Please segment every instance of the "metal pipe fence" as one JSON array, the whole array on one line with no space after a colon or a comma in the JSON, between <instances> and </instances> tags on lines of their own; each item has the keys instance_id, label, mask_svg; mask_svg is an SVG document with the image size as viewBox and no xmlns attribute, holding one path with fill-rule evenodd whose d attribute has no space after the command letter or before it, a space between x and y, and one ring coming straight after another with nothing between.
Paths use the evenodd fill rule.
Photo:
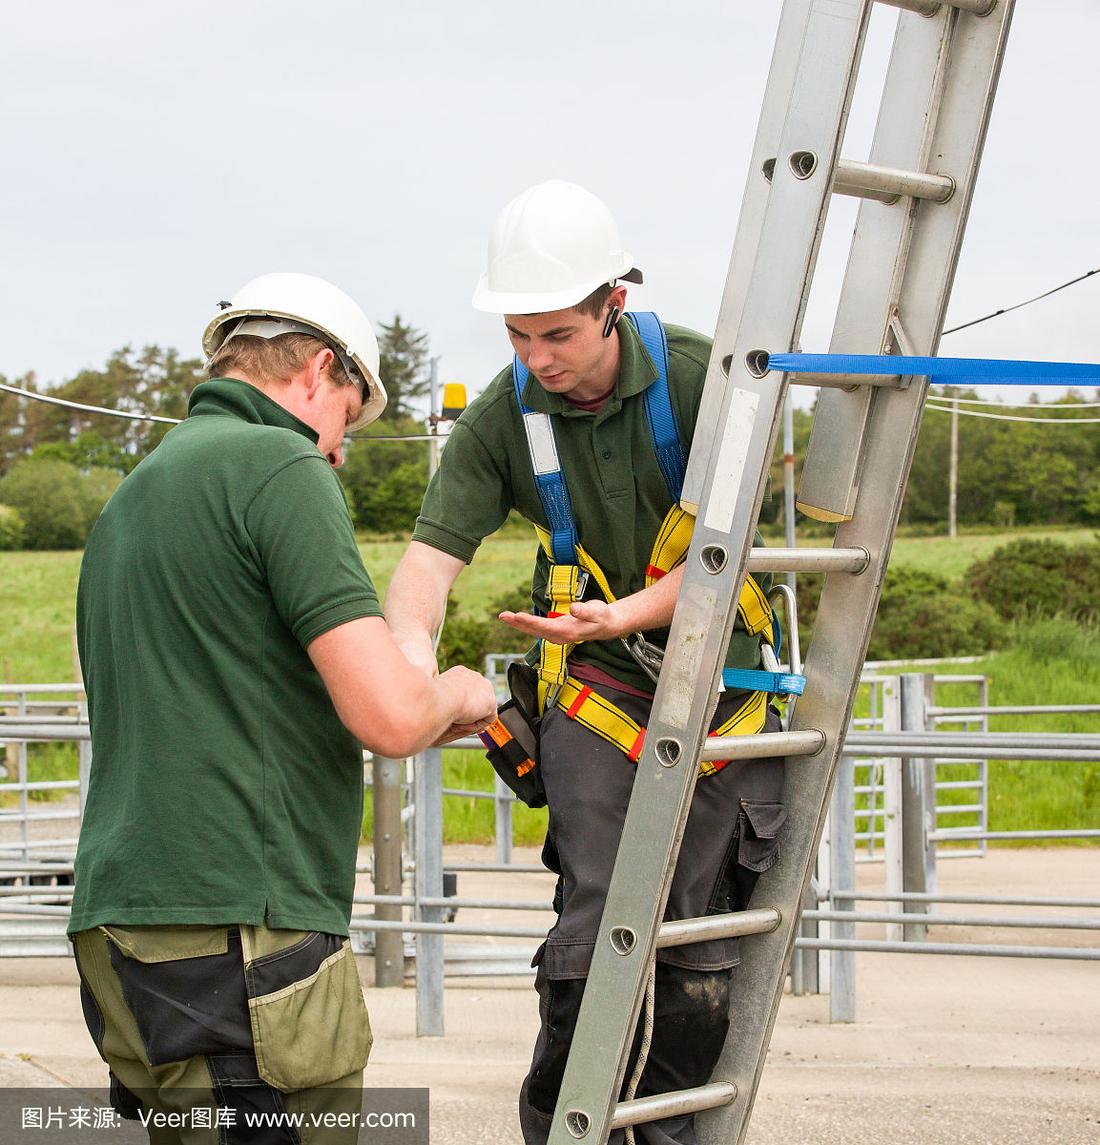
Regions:
<instances>
[{"instance_id":1,"label":"metal pipe fence","mask_svg":"<svg viewBox=\"0 0 1100 1145\"><path fill-rule=\"evenodd\" d=\"M1098 838L1100 829L1041 831L989 831L987 759L1055 759L1069 763L1100 760L1100 736L989 732L991 715L1100 714L1100 705L1031 705L1000 709L988 704L988 683L983 676L872 677L867 716L852 722L834 798L831 837L804 920L806 930L796 941L799 984L830 989L834 1019L854 1012L855 951L929 953L1097 959L1100 949L927 941L928 926L1066 930L1090 933L1100 929L1099 916L944 914L942 905L1100 910L1100 900L1049 897L938 895L935 889L935 859L958 853L935 845L1013 840ZM415 941L418 1033L442 1033L446 935L539 941L546 929L491 922L475 925L453 920L458 910L553 912L549 900L462 896L448 892L447 879L461 873L549 874L540 865L512 863L511 793L498 782L494 791L443 787L441 749L398 766L396 827L391 819L386 839L375 841L375 860L360 867L377 876L382 849L398 875L381 893L355 895L354 908L374 908L374 915L354 910L350 929L361 951L368 935L397 942L392 984L404 981L405 938ZM91 751L84 709L74 716L56 711L57 704L29 699L35 694L80 697L75 686L0 686L5 715L0 715L0 740L25 762L0 790L17 796L18 807L0 809L0 823L15 822L20 838L0 844L0 954L67 952L63 929L72 892L71 882L74 839L30 838L31 824L81 816L80 812L31 809L30 795L53 790L79 793L82 808ZM497 862L444 862L442 850L443 799L451 797L494 801ZM80 779L44 780L30 777L28 744L75 743L80 753ZM527 972L513 948L478 948L474 958L465 947L455 964L466 973ZM860 844L869 844L871 857L886 859L886 888L880 891L855 891L853 866ZM932 702L934 686L945 683L978 685L979 703L955 708ZM934 770L936 761L975 760L982 769L974 777L938 779ZM887 940L856 938L856 925L886 925ZM446 749L481 750L481 741L471 737ZM946 826L942 816L972 817L969 826ZM402 825L411 840L411 856L402 853ZM857 909L859 900L883 903L880 910ZM941 802L948 793L964 802Z\"/></svg>"}]
</instances>

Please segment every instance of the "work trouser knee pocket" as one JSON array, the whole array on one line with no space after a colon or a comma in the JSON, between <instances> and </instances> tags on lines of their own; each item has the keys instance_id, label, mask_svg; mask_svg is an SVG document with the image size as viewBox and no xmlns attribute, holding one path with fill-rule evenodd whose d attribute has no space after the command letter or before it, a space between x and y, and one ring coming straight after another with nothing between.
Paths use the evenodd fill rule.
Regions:
<instances>
[{"instance_id":1,"label":"work trouser knee pocket","mask_svg":"<svg viewBox=\"0 0 1100 1145\"><path fill-rule=\"evenodd\" d=\"M241 927L250 1018L258 1072L265 1082L285 1092L324 1086L364 1069L373 1041L353 952L347 939L311 931L287 949L260 954L263 945L257 928Z\"/></svg>"}]
</instances>

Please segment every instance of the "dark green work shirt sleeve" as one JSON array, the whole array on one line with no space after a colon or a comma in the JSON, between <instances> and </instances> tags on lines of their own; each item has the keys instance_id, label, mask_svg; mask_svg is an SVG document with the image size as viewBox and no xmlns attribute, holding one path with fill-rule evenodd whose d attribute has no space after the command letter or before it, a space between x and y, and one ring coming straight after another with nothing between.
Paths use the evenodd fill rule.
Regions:
<instances>
[{"instance_id":1,"label":"dark green work shirt sleeve","mask_svg":"<svg viewBox=\"0 0 1100 1145\"><path fill-rule=\"evenodd\" d=\"M327 631L354 618L383 616L376 591L356 546L352 523L339 483L324 457L297 457L281 467L260 488L245 513L246 528L260 561L277 613L303 647Z\"/></svg>"}]
</instances>

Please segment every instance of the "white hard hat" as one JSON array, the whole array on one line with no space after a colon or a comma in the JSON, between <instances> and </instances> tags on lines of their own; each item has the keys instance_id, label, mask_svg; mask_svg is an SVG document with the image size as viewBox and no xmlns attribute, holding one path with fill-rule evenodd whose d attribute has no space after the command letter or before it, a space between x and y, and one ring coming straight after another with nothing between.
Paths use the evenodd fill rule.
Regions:
<instances>
[{"instance_id":1,"label":"white hard hat","mask_svg":"<svg viewBox=\"0 0 1100 1145\"><path fill-rule=\"evenodd\" d=\"M239 334L267 338L293 332L311 334L330 346L351 378L360 381L363 400L361 414L347 429L359 429L378 418L386 407L387 397L379 372L379 349L372 325L358 305L345 293L327 281L310 275L295 273L272 273L260 276L245 284L209 323L203 335L203 349L209 358L229 339Z\"/></svg>"},{"instance_id":2,"label":"white hard hat","mask_svg":"<svg viewBox=\"0 0 1100 1145\"><path fill-rule=\"evenodd\" d=\"M509 202L497 217L490 235L487 272L481 277L472 300L475 309L498 314L527 314L551 312L576 305L600 286L620 279L641 283L641 274L633 265L632 256L622 248L619 230L605 202L580 186L553 179L530 188Z\"/></svg>"}]
</instances>

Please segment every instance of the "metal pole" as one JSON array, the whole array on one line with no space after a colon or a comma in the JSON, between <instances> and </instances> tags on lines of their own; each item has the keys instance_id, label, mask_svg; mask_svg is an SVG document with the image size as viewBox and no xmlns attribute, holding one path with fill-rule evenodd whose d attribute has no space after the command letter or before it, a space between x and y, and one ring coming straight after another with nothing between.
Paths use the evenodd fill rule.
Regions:
<instances>
[{"instance_id":1,"label":"metal pole","mask_svg":"<svg viewBox=\"0 0 1100 1145\"><path fill-rule=\"evenodd\" d=\"M933 892L935 888L934 847L930 840L934 827L935 806L934 779L930 790L926 761L914 758L903 758L902 765L901 814L902 818L902 890L916 892ZM927 690L932 678L923 674L907 673L900 676L901 723L903 731L924 731L926 727ZM910 941L926 941L927 927L911 927L906 930L905 938ZM935 761L928 761L934 770Z\"/></svg>"},{"instance_id":2,"label":"metal pole","mask_svg":"<svg viewBox=\"0 0 1100 1145\"><path fill-rule=\"evenodd\" d=\"M401 810L401 761L374 755L372 764L373 816L373 882L375 894L400 897L402 889ZM403 937L400 931L379 931L375 939L375 986L381 988L402 987L404 982L404 952ZM402 919L402 907L398 905L379 905L375 913L379 919L391 921Z\"/></svg>"},{"instance_id":3,"label":"metal pole","mask_svg":"<svg viewBox=\"0 0 1100 1145\"><path fill-rule=\"evenodd\" d=\"M885 889L889 892L901 891L904 885L902 798L902 763L900 757L889 757L883 760L883 829L884 833ZM891 677L883 683L882 691L883 705L883 731L901 730L901 691L898 677ZM904 938L904 929L899 925L887 925L886 940L901 942ZM889 908L900 912L900 903ZM875 823L872 819L870 826L873 833Z\"/></svg>"},{"instance_id":4,"label":"metal pole","mask_svg":"<svg viewBox=\"0 0 1100 1145\"><path fill-rule=\"evenodd\" d=\"M442 909L419 902L425 898L439 899L443 897L442 826L442 752L440 748L428 748L416 758L414 766L415 814L414 825L416 861L414 892L418 901L414 910L416 921L426 923L443 923ZM444 1032L443 992L444 988L444 934L419 932L416 939L416 1007L418 1036L442 1036Z\"/></svg>"},{"instance_id":5,"label":"metal pole","mask_svg":"<svg viewBox=\"0 0 1100 1145\"><path fill-rule=\"evenodd\" d=\"M494 772L494 802L496 861L501 864L511 863L512 853L512 809L513 799L511 791Z\"/></svg>"},{"instance_id":6,"label":"metal pole","mask_svg":"<svg viewBox=\"0 0 1100 1145\"><path fill-rule=\"evenodd\" d=\"M829 813L830 831L830 890L850 892L855 888L854 791L854 762L850 757L842 756L838 763L836 780ZM830 963L830 1020L834 1022L855 1022L855 960L853 951L833 948ZM853 940L855 936L854 923L832 922L827 941ZM853 910L853 902L848 899L829 901L833 911ZM809 944L821 940L805 939Z\"/></svg>"},{"instance_id":7,"label":"metal pole","mask_svg":"<svg viewBox=\"0 0 1100 1145\"><path fill-rule=\"evenodd\" d=\"M957 534L957 482L958 460L958 401L952 401L951 412L950 446L949 483L949 509L948 532L949 538L955 538Z\"/></svg>"},{"instance_id":8,"label":"metal pole","mask_svg":"<svg viewBox=\"0 0 1100 1145\"><path fill-rule=\"evenodd\" d=\"M788 391L783 411L783 454L784 476L784 512L785 544L788 549L796 549L795 522L794 441L793 426L793 403L791 395ZM791 571L787 573L787 583L793 591L796 586L795 572Z\"/></svg>"},{"instance_id":9,"label":"metal pole","mask_svg":"<svg viewBox=\"0 0 1100 1145\"><path fill-rule=\"evenodd\" d=\"M429 479L434 475L439 466L440 448L438 438L438 423L436 419L440 412L438 400L438 370L439 356L430 358L430 391L429 432L432 438L429 443Z\"/></svg>"},{"instance_id":10,"label":"metal pole","mask_svg":"<svg viewBox=\"0 0 1100 1145\"><path fill-rule=\"evenodd\" d=\"M982 759L977 762L978 780L980 785L978 802L982 805L979 814L979 830L983 833L988 832L989 828L988 814L989 810L989 777L988 760ZM989 708L989 676L983 676L979 688L979 705L984 708ZM983 713L979 721L979 729L982 734L989 734L989 713ZM982 838L979 842L979 851L983 858L988 850L987 839Z\"/></svg>"},{"instance_id":11,"label":"metal pole","mask_svg":"<svg viewBox=\"0 0 1100 1145\"><path fill-rule=\"evenodd\" d=\"M84 813L88 792L92 754L90 741L78 741L78 769L79 791L79 806L81 821ZM78 705L78 717L81 723L88 723L87 701L81 701Z\"/></svg>"}]
</instances>

